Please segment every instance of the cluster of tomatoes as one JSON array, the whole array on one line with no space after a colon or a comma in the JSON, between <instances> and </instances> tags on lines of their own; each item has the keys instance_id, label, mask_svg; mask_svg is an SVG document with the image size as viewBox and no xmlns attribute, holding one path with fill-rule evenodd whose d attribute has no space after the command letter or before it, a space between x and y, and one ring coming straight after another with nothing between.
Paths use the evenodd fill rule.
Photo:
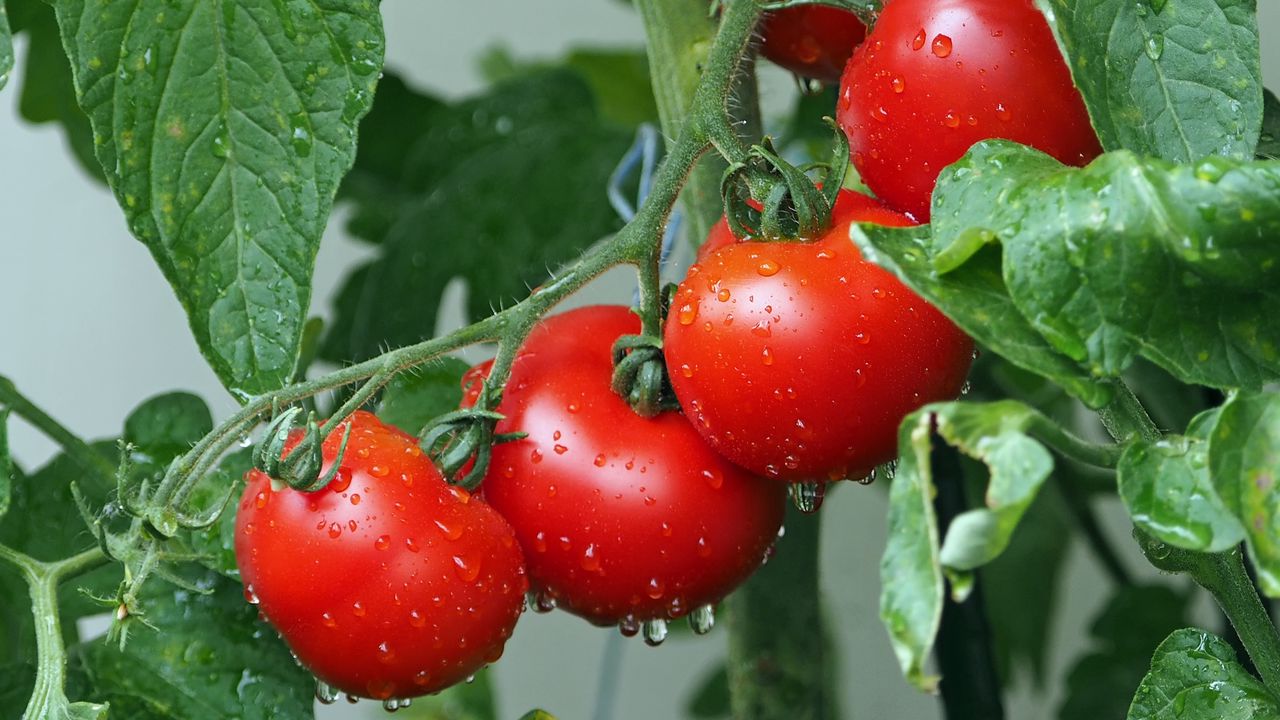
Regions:
<instances>
[{"instance_id":1,"label":"cluster of tomatoes","mask_svg":"<svg viewBox=\"0 0 1280 720\"><path fill-rule=\"evenodd\" d=\"M787 485L861 478L894 456L897 424L914 408L958 394L972 358L972 342L946 318L885 271L862 260L847 234L855 221L902 227L928 220L930 192L939 171L980 139L1002 137L1033 145L1068 163L1083 163L1101 151L1046 22L1029 0L890 0L869 35L850 13L829 7L805 6L779 11L765 21L763 53L799 73L842 82L837 118L850 140L853 164L880 200L843 190L827 232L792 243L735 238L723 221L714 229L674 296L662 339L669 380L682 409L641 418L611 388L614 340L641 331L637 315L620 305L584 308L549 317L533 330L516 357L499 406L498 432L524 435L496 446L477 496L447 483L413 437L362 411L349 418L350 437L333 482L315 493L294 492L254 470L238 508L235 548L246 591L332 698L336 689L390 702L447 688L499 657L529 594L538 610L557 607L660 643L667 620L688 616L697 631L710 630L713 606L764 562L780 529ZM485 363L464 377L464 406L474 403L490 368ZM326 467L338 457L342 431L324 441Z\"/></svg>"}]
</instances>

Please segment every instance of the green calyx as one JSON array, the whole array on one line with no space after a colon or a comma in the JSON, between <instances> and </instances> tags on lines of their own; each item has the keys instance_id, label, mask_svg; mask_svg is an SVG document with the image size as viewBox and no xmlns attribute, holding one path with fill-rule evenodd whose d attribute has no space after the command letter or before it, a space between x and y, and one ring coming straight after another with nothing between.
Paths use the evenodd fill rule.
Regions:
<instances>
[{"instance_id":1,"label":"green calyx","mask_svg":"<svg viewBox=\"0 0 1280 720\"><path fill-rule=\"evenodd\" d=\"M294 422L301 412L300 407L291 407L272 421L267 427L266 435L255 451L253 460L254 466L275 481L304 492L314 492L328 485L334 478L345 452L350 434L350 423L346 426L338 453L328 472L321 474L323 466L323 441L318 424L313 414L309 416L300 443L285 455L286 443L295 427Z\"/></svg>"}]
</instances>

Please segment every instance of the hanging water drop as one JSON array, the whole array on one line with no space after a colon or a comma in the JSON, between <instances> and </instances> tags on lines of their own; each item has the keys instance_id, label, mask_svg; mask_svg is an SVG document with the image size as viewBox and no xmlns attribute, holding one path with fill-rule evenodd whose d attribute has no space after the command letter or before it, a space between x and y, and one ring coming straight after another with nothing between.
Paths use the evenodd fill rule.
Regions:
<instances>
[{"instance_id":1,"label":"hanging water drop","mask_svg":"<svg viewBox=\"0 0 1280 720\"><path fill-rule=\"evenodd\" d=\"M317 680L315 695L316 699L321 703L326 705L333 704L339 697L339 691L335 688L322 681Z\"/></svg>"},{"instance_id":2,"label":"hanging water drop","mask_svg":"<svg viewBox=\"0 0 1280 720\"><path fill-rule=\"evenodd\" d=\"M1153 34L1146 39L1145 50L1147 57L1153 61L1159 60L1162 55L1164 47L1164 39L1162 35L1158 34Z\"/></svg>"},{"instance_id":3,"label":"hanging water drop","mask_svg":"<svg viewBox=\"0 0 1280 720\"><path fill-rule=\"evenodd\" d=\"M800 512L807 514L811 514L818 511L822 504L825 493L825 483L810 481L793 483L790 488L790 495L793 503Z\"/></svg>"},{"instance_id":4,"label":"hanging water drop","mask_svg":"<svg viewBox=\"0 0 1280 720\"><path fill-rule=\"evenodd\" d=\"M704 635L710 632L715 625L714 606L709 604L695 608L689 615L688 620L689 624L694 633L700 635Z\"/></svg>"},{"instance_id":5,"label":"hanging water drop","mask_svg":"<svg viewBox=\"0 0 1280 720\"><path fill-rule=\"evenodd\" d=\"M668 632L667 621L661 618L649 619L643 623L643 632L644 642L651 647L655 647L663 643L667 636Z\"/></svg>"},{"instance_id":6,"label":"hanging water drop","mask_svg":"<svg viewBox=\"0 0 1280 720\"><path fill-rule=\"evenodd\" d=\"M400 700L395 698L388 698L381 703L384 710L389 713L396 712L403 706Z\"/></svg>"}]
</instances>

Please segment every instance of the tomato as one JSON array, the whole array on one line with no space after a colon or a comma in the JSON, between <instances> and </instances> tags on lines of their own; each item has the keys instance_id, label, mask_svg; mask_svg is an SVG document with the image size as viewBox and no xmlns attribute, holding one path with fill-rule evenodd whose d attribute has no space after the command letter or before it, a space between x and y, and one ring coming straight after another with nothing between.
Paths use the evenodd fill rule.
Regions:
<instances>
[{"instance_id":1,"label":"tomato","mask_svg":"<svg viewBox=\"0 0 1280 720\"><path fill-rule=\"evenodd\" d=\"M912 224L910 218L888 211L867 196L843 190L831 230L811 243L741 242L726 246L692 266L677 291L664 331L664 350L671 383L682 406L704 438L725 457L758 474L794 481L857 478L896 455L896 429L905 415L924 404L953 397L960 391L972 358L973 343L942 314L884 270L863 260L848 237L851 222L870 221L899 226Z\"/></svg>"},{"instance_id":2,"label":"tomato","mask_svg":"<svg viewBox=\"0 0 1280 720\"><path fill-rule=\"evenodd\" d=\"M491 508L462 489L448 485L411 437L361 410L348 420L353 430L335 478L324 489L311 493L274 488L264 473L251 470L236 516L235 551L247 596L278 631L302 663L323 682L353 695L392 700L434 692L460 681L499 657L523 608L527 585L522 555L510 526ZM327 471L337 453L343 432L339 429L326 438L323 451Z\"/></svg>"},{"instance_id":3,"label":"tomato","mask_svg":"<svg viewBox=\"0 0 1280 720\"><path fill-rule=\"evenodd\" d=\"M1081 98L1045 19L1030 0L895 0L886 4L866 42L853 54L842 78L836 119L849 137L852 160L866 185L890 206L926 222L930 215L930 197L939 171L961 157L973 143L990 138L1004 138L1035 147L1064 163L1081 166L1102 152Z\"/></svg>"},{"instance_id":4,"label":"tomato","mask_svg":"<svg viewBox=\"0 0 1280 720\"><path fill-rule=\"evenodd\" d=\"M775 63L799 75L833 83L839 80L843 69L854 49L864 38L867 30L854 14L845 10L828 6L807 5L786 8L768 13L762 23L760 30L763 39L760 50L761 54Z\"/></svg>"},{"instance_id":5,"label":"tomato","mask_svg":"<svg viewBox=\"0 0 1280 720\"><path fill-rule=\"evenodd\" d=\"M640 418L610 387L612 342L621 335L640 332L639 318L625 307L600 306L578 309L545 319L531 334L517 356L498 411L505 415L497 432L528 432L527 438L497 445L481 487L484 498L512 524L527 559L530 582L542 598L598 624L615 624L634 632L640 621L678 617L722 598L755 570L774 541L783 518L785 494L781 485L750 475L712 451L679 412L667 412L650 419Z\"/></svg>"}]
</instances>

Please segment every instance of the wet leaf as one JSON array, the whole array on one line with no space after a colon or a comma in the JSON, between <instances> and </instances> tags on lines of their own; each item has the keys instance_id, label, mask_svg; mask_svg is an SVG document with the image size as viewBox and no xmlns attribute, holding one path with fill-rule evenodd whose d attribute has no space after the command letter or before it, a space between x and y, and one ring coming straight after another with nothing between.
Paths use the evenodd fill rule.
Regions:
<instances>
[{"instance_id":1,"label":"wet leaf","mask_svg":"<svg viewBox=\"0 0 1280 720\"><path fill-rule=\"evenodd\" d=\"M354 160L356 123L368 108L382 61L383 39L377 4L371 0L283 0L265 5L245 0L210 3L193 0L142 0L133 3L55 0L58 22L84 110L93 126L96 153L135 236L147 246L186 309L197 343L224 385L241 399L281 386L293 372L308 302L314 259L339 180Z\"/></svg>"},{"instance_id":2,"label":"wet leaf","mask_svg":"<svg viewBox=\"0 0 1280 720\"><path fill-rule=\"evenodd\" d=\"M285 646L267 625L257 619L257 610L244 601L241 585L209 572L196 580L209 594L192 593L159 580L151 580L143 593L149 620L158 630L134 624L123 651L116 644L93 640L72 649L78 665L87 677L92 696L109 702L114 716L145 720L185 720L192 718L258 720L312 719L315 683L310 674L294 662Z\"/></svg>"},{"instance_id":3,"label":"wet leaf","mask_svg":"<svg viewBox=\"0 0 1280 720\"><path fill-rule=\"evenodd\" d=\"M14 53L11 30L5 5L0 2L0 90L6 86L14 66Z\"/></svg>"},{"instance_id":4,"label":"wet leaf","mask_svg":"<svg viewBox=\"0 0 1280 720\"><path fill-rule=\"evenodd\" d=\"M1255 0L1185 0L1158 4L1150 0L1048 0L1055 13L1057 34L1065 47L1073 73L1105 150L1125 149L1175 162L1192 162L1213 154L1245 160L1253 156L1262 117L1260 52Z\"/></svg>"},{"instance_id":5,"label":"wet leaf","mask_svg":"<svg viewBox=\"0 0 1280 720\"><path fill-rule=\"evenodd\" d=\"M410 433L416 433L437 416L457 410L462 397L461 378L468 368L466 362L453 358L442 358L425 366L397 375L384 390L377 413L380 419Z\"/></svg>"},{"instance_id":6,"label":"wet leaf","mask_svg":"<svg viewBox=\"0 0 1280 720\"><path fill-rule=\"evenodd\" d=\"M1128 712L1127 720L1176 720L1180 718L1195 718L1199 720L1271 720L1280 716L1280 704L1263 685L1240 665L1232 648L1224 640L1202 630L1186 628L1172 632L1156 650L1151 662L1151 668L1139 687Z\"/></svg>"},{"instance_id":7,"label":"wet leaf","mask_svg":"<svg viewBox=\"0 0 1280 720\"><path fill-rule=\"evenodd\" d=\"M924 675L923 664L935 640L941 616L945 574L953 582L952 593L962 600L971 586L971 571L995 559L1003 552L1019 522L1054 466L1048 450L1026 432L1039 417L1037 412L1013 400L988 403L943 403L926 406L905 418L899 430L899 465L890 490L889 535L881 566L881 618L888 629L900 663L909 681L923 689L931 690L938 680ZM934 430L946 443L986 465L990 474L984 506L963 512L953 520L942 543L933 506L934 489L930 460Z\"/></svg>"},{"instance_id":8,"label":"wet leaf","mask_svg":"<svg viewBox=\"0 0 1280 720\"><path fill-rule=\"evenodd\" d=\"M392 142L402 162L396 167L358 166L350 185L364 232L385 228L376 259L352 272L339 294L334 321L322 347L322 357L335 362L366 359L386 348L416 343L432 335L443 289L454 277L467 280L466 318L477 319L524 296L551 271L621 225L604 193L608 177L631 141L631 131L601 119L590 87L574 72L559 70L524 76L496 86L483 95L416 116L411 109L434 107L411 94L394 93L405 109L391 105L375 110L380 136L362 126L362 148L381 157L390 151L378 148ZM388 118L398 118L404 131L389 131ZM407 148L401 138L417 138Z\"/></svg>"},{"instance_id":9,"label":"wet leaf","mask_svg":"<svg viewBox=\"0 0 1280 720\"><path fill-rule=\"evenodd\" d=\"M1280 162L1237 162L1214 157L1191 167L1142 158L1126 152L1108 153L1084 168L1066 167L1038 151L998 139L976 144L962 160L943 171L934 195L932 238L918 237L916 252L926 254L907 275L929 279L928 266L943 276L993 270L995 245L1001 250L1000 272L1015 309L1051 347L1097 377L1114 377L1129 367L1136 356L1144 356L1182 381L1222 388L1255 388L1280 377L1280 325L1269 320L1280 313L1280 295L1275 289L1280 273L1273 242L1280 230ZM959 307L973 300L967 294L952 303ZM934 297L947 312L950 297Z\"/></svg>"},{"instance_id":10,"label":"wet leaf","mask_svg":"<svg viewBox=\"0 0 1280 720\"><path fill-rule=\"evenodd\" d=\"M1128 512L1136 525L1166 543L1186 549L1214 553L1222 552L1244 541L1244 529L1237 517L1219 496L1209 473L1209 445L1206 432L1204 436L1169 436L1156 442L1135 441L1125 449L1117 469L1119 490ZM1204 426L1202 421L1193 421L1193 426Z\"/></svg>"},{"instance_id":11,"label":"wet leaf","mask_svg":"<svg viewBox=\"0 0 1280 720\"><path fill-rule=\"evenodd\" d=\"M125 420L123 439L142 452L165 463L188 450L198 441L213 430L212 416L205 402L194 394L183 392L173 392L152 397L135 408Z\"/></svg>"},{"instance_id":12,"label":"wet leaf","mask_svg":"<svg viewBox=\"0 0 1280 720\"><path fill-rule=\"evenodd\" d=\"M1264 89L1264 110L1261 133L1257 150L1258 159L1280 160L1280 100L1270 90Z\"/></svg>"},{"instance_id":13,"label":"wet leaf","mask_svg":"<svg viewBox=\"0 0 1280 720\"><path fill-rule=\"evenodd\" d=\"M1209 437L1209 469L1218 493L1231 512L1243 523L1247 549L1257 571L1259 583L1264 593L1271 597L1280 597L1280 490L1276 487L1280 476L1280 393L1271 392L1259 394L1241 393L1225 403Z\"/></svg>"},{"instance_id":14,"label":"wet leaf","mask_svg":"<svg viewBox=\"0 0 1280 720\"><path fill-rule=\"evenodd\" d=\"M1131 703L1134 693L1151 662L1152 651L1171 631L1185 625L1189 597L1164 585L1119 587L1090 625L1091 649L1082 655L1072 667L1066 679L1066 696L1056 716L1059 720L1094 720L1123 717Z\"/></svg>"}]
</instances>

